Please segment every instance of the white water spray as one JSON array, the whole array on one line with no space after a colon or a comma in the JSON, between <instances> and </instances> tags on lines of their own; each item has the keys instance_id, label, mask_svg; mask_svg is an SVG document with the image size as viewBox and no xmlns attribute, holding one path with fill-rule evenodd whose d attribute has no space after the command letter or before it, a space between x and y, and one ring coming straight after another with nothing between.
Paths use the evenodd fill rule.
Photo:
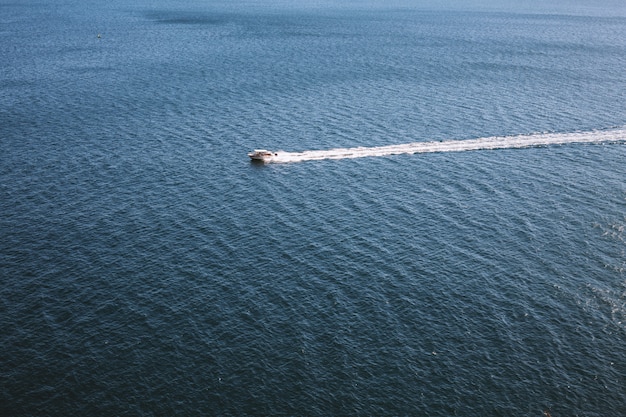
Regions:
<instances>
[{"instance_id":1,"label":"white water spray","mask_svg":"<svg viewBox=\"0 0 626 417\"><path fill-rule=\"evenodd\" d=\"M278 151L271 161L281 163L328 159L340 159L394 155L437 152L454 152L480 150L507 149L523 148L580 143L619 143L626 142L626 127L612 129L567 133L545 133L500 137L488 137L475 139L420 142L386 146L372 147L341 148L326 150L312 150L300 152L288 152Z\"/></svg>"}]
</instances>

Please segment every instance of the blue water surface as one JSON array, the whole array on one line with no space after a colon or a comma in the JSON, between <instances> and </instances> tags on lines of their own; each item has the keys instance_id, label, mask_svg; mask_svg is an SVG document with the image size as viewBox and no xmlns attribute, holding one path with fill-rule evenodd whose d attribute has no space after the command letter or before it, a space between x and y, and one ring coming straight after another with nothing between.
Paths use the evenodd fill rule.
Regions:
<instances>
[{"instance_id":1,"label":"blue water surface","mask_svg":"<svg viewBox=\"0 0 626 417\"><path fill-rule=\"evenodd\" d=\"M309 5L289 1L181 2L0 2L0 415L244 415L612 416L626 415L626 147L621 142L252 165L245 154L255 148L297 151L556 132L565 134L626 126L626 11L620 2L559 1L549 5L492 3L322 2Z\"/></svg>"}]
</instances>

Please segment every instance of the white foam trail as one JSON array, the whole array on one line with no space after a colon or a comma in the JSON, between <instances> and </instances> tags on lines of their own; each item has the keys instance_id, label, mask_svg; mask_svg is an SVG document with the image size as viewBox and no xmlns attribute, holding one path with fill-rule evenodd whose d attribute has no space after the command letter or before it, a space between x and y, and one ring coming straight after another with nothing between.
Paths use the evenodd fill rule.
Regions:
<instances>
[{"instance_id":1,"label":"white foam trail","mask_svg":"<svg viewBox=\"0 0 626 417\"><path fill-rule=\"evenodd\" d=\"M328 159L339 159L382 156L404 154L439 152L454 152L480 150L509 149L580 143L618 143L626 141L626 127L612 129L567 133L546 133L501 137L488 137L475 139L422 142L375 147L340 148L327 150L312 150L300 152L288 152L278 151L272 162L295 162Z\"/></svg>"}]
</instances>

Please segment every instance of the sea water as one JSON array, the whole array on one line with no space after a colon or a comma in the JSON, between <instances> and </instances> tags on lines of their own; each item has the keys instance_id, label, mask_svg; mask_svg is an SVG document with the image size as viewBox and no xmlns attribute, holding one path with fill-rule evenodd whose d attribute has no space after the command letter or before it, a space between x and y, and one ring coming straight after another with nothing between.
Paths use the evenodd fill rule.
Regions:
<instances>
[{"instance_id":1,"label":"sea water","mask_svg":"<svg viewBox=\"0 0 626 417\"><path fill-rule=\"evenodd\" d=\"M233 1L44 2L0 2L0 415L241 415L616 416L626 414L626 13L621 2L490 3ZM286 164L253 164L245 155L256 147L302 155L361 149L361 158L297 158Z\"/></svg>"}]
</instances>

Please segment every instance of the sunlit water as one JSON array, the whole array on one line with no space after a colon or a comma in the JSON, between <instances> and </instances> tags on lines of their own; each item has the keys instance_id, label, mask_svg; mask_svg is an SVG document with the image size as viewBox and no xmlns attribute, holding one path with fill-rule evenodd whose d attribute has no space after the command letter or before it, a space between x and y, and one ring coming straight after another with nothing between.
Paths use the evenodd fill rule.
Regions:
<instances>
[{"instance_id":1,"label":"sunlit water","mask_svg":"<svg viewBox=\"0 0 626 417\"><path fill-rule=\"evenodd\" d=\"M0 415L245 415L614 416L626 414L626 136L626 15L620 2L586 5L570 2L517 6L457 6L324 2L305 7L294 2L110 2L0 2ZM252 164L246 154L257 147L275 150L290 163Z\"/></svg>"}]
</instances>

